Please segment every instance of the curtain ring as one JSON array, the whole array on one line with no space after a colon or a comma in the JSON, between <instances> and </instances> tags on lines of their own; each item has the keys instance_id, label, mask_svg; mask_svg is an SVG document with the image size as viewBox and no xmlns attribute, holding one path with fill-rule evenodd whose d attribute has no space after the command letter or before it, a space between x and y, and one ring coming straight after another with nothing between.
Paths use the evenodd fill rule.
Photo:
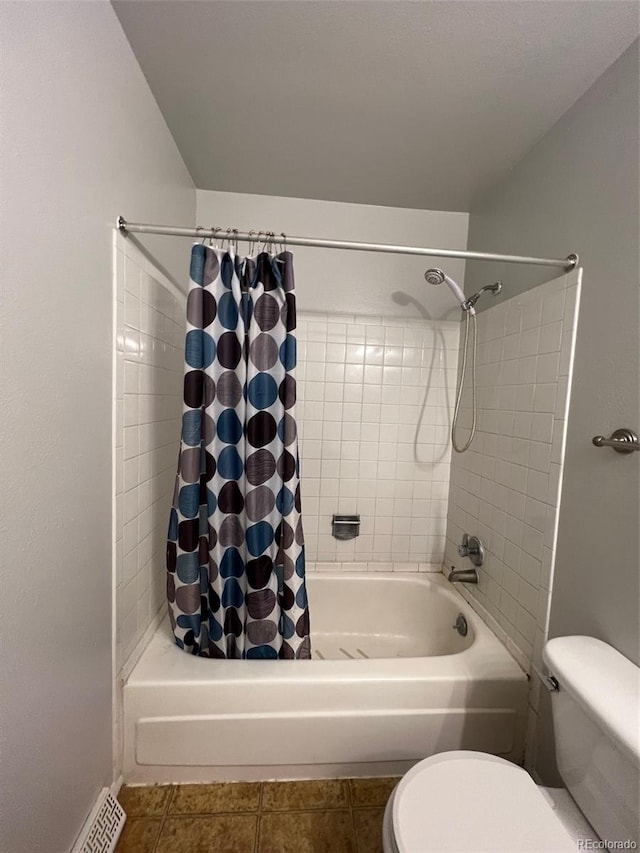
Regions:
<instances>
[{"instance_id":1,"label":"curtain ring","mask_svg":"<svg viewBox=\"0 0 640 853\"><path fill-rule=\"evenodd\" d=\"M285 233L281 231L281 235L283 239L282 242L282 250L283 252L287 252L287 237Z\"/></svg>"},{"instance_id":2,"label":"curtain ring","mask_svg":"<svg viewBox=\"0 0 640 853\"><path fill-rule=\"evenodd\" d=\"M252 257L253 253L256 240L254 239L252 235L256 235L257 233L253 228L248 233L249 237L248 255Z\"/></svg>"},{"instance_id":3,"label":"curtain ring","mask_svg":"<svg viewBox=\"0 0 640 853\"><path fill-rule=\"evenodd\" d=\"M209 229L214 233L211 234L209 239L210 241L209 245L213 248L213 242L216 241L217 243L217 233L220 229L222 227L218 226L213 226Z\"/></svg>"},{"instance_id":4,"label":"curtain ring","mask_svg":"<svg viewBox=\"0 0 640 853\"><path fill-rule=\"evenodd\" d=\"M235 254L237 255L239 250L238 248L239 244L238 237L239 232L236 228L232 229L234 237L235 250Z\"/></svg>"},{"instance_id":5,"label":"curtain ring","mask_svg":"<svg viewBox=\"0 0 640 853\"><path fill-rule=\"evenodd\" d=\"M196 226L196 232L205 231L206 229L205 230L203 226ZM202 238L200 245L204 245L206 238L206 233ZM196 239L200 235L196 234Z\"/></svg>"},{"instance_id":6,"label":"curtain ring","mask_svg":"<svg viewBox=\"0 0 640 853\"><path fill-rule=\"evenodd\" d=\"M272 237L275 236L273 231L265 231L265 238L263 248L263 252L269 253L269 247L272 242Z\"/></svg>"}]
</instances>

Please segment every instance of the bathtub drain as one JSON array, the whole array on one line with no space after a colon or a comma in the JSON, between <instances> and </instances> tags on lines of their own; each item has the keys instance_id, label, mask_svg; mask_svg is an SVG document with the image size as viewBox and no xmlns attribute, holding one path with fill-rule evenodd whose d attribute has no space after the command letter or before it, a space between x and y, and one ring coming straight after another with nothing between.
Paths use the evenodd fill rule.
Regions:
<instances>
[{"instance_id":1,"label":"bathtub drain","mask_svg":"<svg viewBox=\"0 0 640 853\"><path fill-rule=\"evenodd\" d=\"M452 627L463 637L467 636L468 631L468 627L467 622L463 614L459 613L456 619L455 623Z\"/></svg>"}]
</instances>

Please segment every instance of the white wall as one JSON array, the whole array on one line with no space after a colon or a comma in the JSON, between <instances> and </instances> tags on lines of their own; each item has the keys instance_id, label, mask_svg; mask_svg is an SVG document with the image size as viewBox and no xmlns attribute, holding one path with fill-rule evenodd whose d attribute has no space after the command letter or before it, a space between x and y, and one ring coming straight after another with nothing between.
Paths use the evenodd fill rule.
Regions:
<instances>
[{"instance_id":1,"label":"white wall","mask_svg":"<svg viewBox=\"0 0 640 853\"><path fill-rule=\"evenodd\" d=\"M298 236L455 249L466 249L468 213L419 210L301 199L197 190L197 220L199 225L231 227L244 231L264 229ZM437 287L426 284L423 274L428 267L441 267L456 280L463 281L464 261L450 259L292 246L295 262L297 304L299 310L346 314L365 314L388 317L423 317L427 319L460 319L453 296L444 285ZM241 244L239 252L248 251L247 244Z\"/></svg>"},{"instance_id":2,"label":"white wall","mask_svg":"<svg viewBox=\"0 0 640 853\"><path fill-rule=\"evenodd\" d=\"M3 422L2 595L0 599L2 640L2 790L0 844L3 853L60 853L69 849L101 787L111 783L111 625L112 223L119 212L133 220L195 222L195 194L189 177L109 3L1 3L3 114L1 225L3 248ZM178 240L147 243L174 275L186 278L187 262Z\"/></svg>"},{"instance_id":3,"label":"white wall","mask_svg":"<svg viewBox=\"0 0 640 853\"><path fill-rule=\"evenodd\" d=\"M591 437L625 426L640 430L639 375L639 158L639 58L637 41L608 70L508 176L472 207L469 248L561 257L572 251L580 253L584 272L558 542L557 569L551 605L550 635L589 634L610 643L631 659L640 664L640 594L638 496L640 488L640 454L625 456L592 446ZM498 274L504 281L503 296L523 290L546 274L535 269L469 265L467 279L470 289Z\"/></svg>"}]
</instances>

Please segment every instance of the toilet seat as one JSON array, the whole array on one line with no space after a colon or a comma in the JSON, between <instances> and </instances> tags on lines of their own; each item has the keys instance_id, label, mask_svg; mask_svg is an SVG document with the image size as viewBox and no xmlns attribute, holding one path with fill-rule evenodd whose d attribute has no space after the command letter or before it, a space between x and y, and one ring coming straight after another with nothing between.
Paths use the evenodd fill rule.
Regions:
<instances>
[{"instance_id":1,"label":"toilet seat","mask_svg":"<svg viewBox=\"0 0 640 853\"><path fill-rule=\"evenodd\" d=\"M508 761L485 753L469 751L455 751L437 754L421 761L408 772L396 788L391 806L392 827L397 853L497 853L502 850L511 853L575 853L575 843L554 812L553 808L526 771Z\"/></svg>"}]
</instances>

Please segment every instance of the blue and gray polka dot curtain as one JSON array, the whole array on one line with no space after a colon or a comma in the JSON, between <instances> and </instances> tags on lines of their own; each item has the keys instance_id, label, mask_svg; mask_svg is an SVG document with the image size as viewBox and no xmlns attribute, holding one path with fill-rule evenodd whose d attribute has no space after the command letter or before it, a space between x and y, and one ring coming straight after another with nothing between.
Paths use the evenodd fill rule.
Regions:
<instances>
[{"instance_id":1,"label":"blue and gray polka dot curtain","mask_svg":"<svg viewBox=\"0 0 640 853\"><path fill-rule=\"evenodd\" d=\"M169 525L167 556L167 589L170 617L177 644L191 654L219 658L310 658L310 648L295 411L296 320L292 255L285 251L276 256L263 252L253 259L199 244L192 248L185 351L184 406L180 455Z\"/></svg>"}]
</instances>

